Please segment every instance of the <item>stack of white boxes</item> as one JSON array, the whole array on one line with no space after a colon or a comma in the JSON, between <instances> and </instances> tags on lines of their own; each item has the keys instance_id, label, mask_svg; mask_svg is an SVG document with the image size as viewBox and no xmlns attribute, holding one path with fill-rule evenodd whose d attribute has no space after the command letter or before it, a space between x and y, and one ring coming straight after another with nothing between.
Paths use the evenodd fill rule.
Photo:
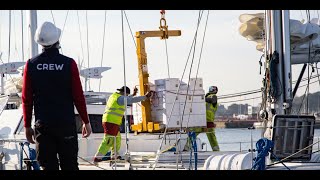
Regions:
<instances>
[{"instance_id":1,"label":"stack of white boxes","mask_svg":"<svg viewBox=\"0 0 320 180\"><path fill-rule=\"evenodd\" d=\"M151 107L151 111L152 121L165 125L170 129L179 129L182 122L182 127L206 127L206 120L205 93L203 89L203 83L202 78L197 78L197 82L195 78L190 78L189 90L186 82L181 82L178 94L177 91L179 84L180 80L177 78L168 78L166 79L161 79L155 80L155 90L158 94L153 99Z\"/></svg>"}]
</instances>

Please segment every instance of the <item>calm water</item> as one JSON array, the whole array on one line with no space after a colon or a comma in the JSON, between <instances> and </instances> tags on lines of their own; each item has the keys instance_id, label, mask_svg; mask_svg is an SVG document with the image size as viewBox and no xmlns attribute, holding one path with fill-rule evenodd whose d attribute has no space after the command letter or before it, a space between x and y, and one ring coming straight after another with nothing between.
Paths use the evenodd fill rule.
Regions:
<instances>
[{"instance_id":1,"label":"calm water","mask_svg":"<svg viewBox=\"0 0 320 180\"><path fill-rule=\"evenodd\" d=\"M241 144L241 149L242 151L250 149L251 145L250 140L251 142L251 132L252 134L253 144L253 148L255 148L255 145L257 141L261 138L261 129L247 130L249 129L243 128L233 128L235 129L229 128L216 128L215 131L216 131L216 135L220 148L221 151L238 151L240 150L240 146ZM205 133L201 133L198 137L204 142L208 144L209 145L206 149L211 150L211 148L208 141ZM314 136L315 137L314 142L318 141L318 138L320 138L320 129L315 129ZM318 144L315 144L316 148L318 147ZM204 148L206 148L205 145Z\"/></svg>"}]
</instances>

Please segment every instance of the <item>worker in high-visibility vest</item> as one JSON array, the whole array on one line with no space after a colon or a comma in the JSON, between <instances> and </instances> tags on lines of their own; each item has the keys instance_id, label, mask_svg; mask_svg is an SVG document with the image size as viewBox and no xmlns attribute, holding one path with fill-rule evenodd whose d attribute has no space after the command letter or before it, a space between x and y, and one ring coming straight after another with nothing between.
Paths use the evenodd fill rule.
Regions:
<instances>
[{"instance_id":1,"label":"worker in high-visibility vest","mask_svg":"<svg viewBox=\"0 0 320 180\"><path fill-rule=\"evenodd\" d=\"M201 128L194 127L196 128L191 128L187 131L194 131L196 134L196 136L202 132L206 132L207 137L212 149L212 151L218 151L220 150L217 139L215 135L215 129L214 131L215 126L216 126L214 122L215 116L215 112L216 112L218 108L217 97L216 95L218 91L218 88L215 86L210 86L209 88L209 92L205 95L206 109L206 113L207 127L205 128ZM191 147L189 137L188 140L184 149L187 150L191 149L189 148Z\"/></svg>"},{"instance_id":2,"label":"worker in high-visibility vest","mask_svg":"<svg viewBox=\"0 0 320 180\"><path fill-rule=\"evenodd\" d=\"M218 91L218 88L215 86L210 86L209 88L209 92L207 93L205 97L206 103L206 111L207 127L205 130L206 134L210 144L213 151L220 151L217 139L215 135L215 126L216 126L214 122L215 118L215 112L217 111L218 107L217 97L216 95Z\"/></svg>"},{"instance_id":3,"label":"worker in high-visibility vest","mask_svg":"<svg viewBox=\"0 0 320 180\"><path fill-rule=\"evenodd\" d=\"M125 97L127 100L127 105L138 102L143 101L150 97L152 93L148 92L143 96L138 96L136 97L132 96L128 96L130 93L130 89L124 85L123 87L116 90L120 91L112 94L109 98L107 102L105 111L102 118L102 123L104 131L104 137L96 153L94 158L94 162L102 161L102 159L107 153L111 149L112 153L111 157L115 152L114 147L116 143L116 153L119 155L119 149L120 151L121 142L120 127L122 123L122 119L126 108L125 105ZM116 139L116 142L114 145L114 139ZM116 156L120 159L121 159L121 156ZM106 158L109 159L111 158Z\"/></svg>"}]
</instances>

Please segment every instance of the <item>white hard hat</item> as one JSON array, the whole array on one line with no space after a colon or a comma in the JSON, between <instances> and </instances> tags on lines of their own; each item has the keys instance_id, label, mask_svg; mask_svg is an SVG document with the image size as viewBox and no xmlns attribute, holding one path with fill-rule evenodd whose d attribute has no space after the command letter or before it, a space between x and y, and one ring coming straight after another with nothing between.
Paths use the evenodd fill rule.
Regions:
<instances>
[{"instance_id":1,"label":"white hard hat","mask_svg":"<svg viewBox=\"0 0 320 180\"><path fill-rule=\"evenodd\" d=\"M209 92L216 93L218 92L218 90L217 86L210 86L209 88Z\"/></svg>"},{"instance_id":2,"label":"white hard hat","mask_svg":"<svg viewBox=\"0 0 320 180\"><path fill-rule=\"evenodd\" d=\"M52 45L58 41L59 41L60 36L61 34L61 30L55 26L55 25L50 22L44 22L43 24L38 27L35 33L35 35L34 40L39 44L43 46L48 46Z\"/></svg>"}]
</instances>

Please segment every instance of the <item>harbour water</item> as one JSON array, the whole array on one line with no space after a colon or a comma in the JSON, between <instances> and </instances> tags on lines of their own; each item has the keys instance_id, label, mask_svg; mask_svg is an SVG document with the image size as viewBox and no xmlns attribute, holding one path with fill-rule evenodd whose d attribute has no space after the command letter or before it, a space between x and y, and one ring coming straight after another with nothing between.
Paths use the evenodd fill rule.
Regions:
<instances>
[{"instance_id":1,"label":"harbour water","mask_svg":"<svg viewBox=\"0 0 320 180\"><path fill-rule=\"evenodd\" d=\"M256 129L250 130L246 128L216 128L215 130L220 149L220 151L248 151L251 147L251 133L252 135L252 144L253 148L255 148L256 142L261 138L261 134L262 130L260 129ZM201 141L207 144L207 148L206 145L203 147L208 149L206 150L211 150L208 140L205 133L201 133L197 136ZM315 129L314 132L314 139L313 143L320 140L320 129ZM314 144L315 149L319 149L319 143L315 145Z\"/></svg>"}]
</instances>

